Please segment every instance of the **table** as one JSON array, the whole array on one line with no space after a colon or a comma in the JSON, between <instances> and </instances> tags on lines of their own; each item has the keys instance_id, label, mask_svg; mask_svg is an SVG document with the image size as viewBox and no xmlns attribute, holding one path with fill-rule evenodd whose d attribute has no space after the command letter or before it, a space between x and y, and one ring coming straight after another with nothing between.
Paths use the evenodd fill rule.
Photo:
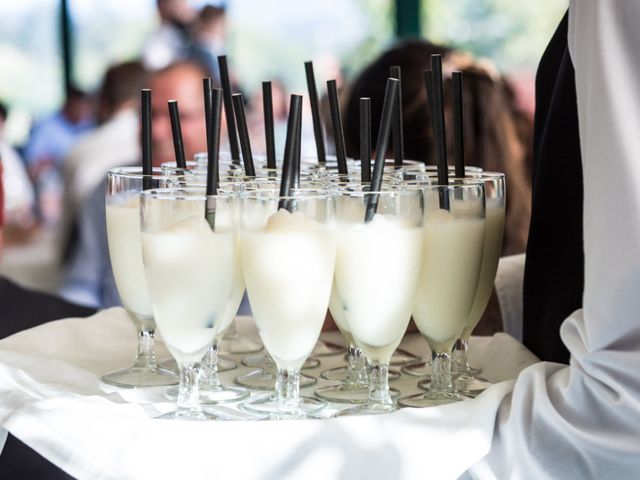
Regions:
<instances>
[{"instance_id":1,"label":"table","mask_svg":"<svg viewBox=\"0 0 640 480\"><path fill-rule=\"evenodd\" d=\"M0 341L0 425L56 465L76 477L96 479L227 478L415 478L418 474L435 478L456 478L486 454L490 447L496 411L502 399L511 391L513 378L523 369L537 361L536 357L507 334L497 334L492 337L472 337L470 355L472 362L481 365L485 378L498 383L474 400L429 409L403 409L393 414L317 420L274 421L195 422L158 420L153 417L174 407L165 397L161 388L126 390L105 385L98 380L104 372L130 365L135 352L135 330L122 308L112 308L85 319L64 319L24 331ZM406 336L401 347L420 355L426 352L426 343L416 334ZM416 377L404 376L391 384L406 394L418 391ZM342 355L321 358L320 368L304 372L316 376L321 371L344 362ZM240 334L256 335L251 318L238 318ZM251 369L240 367L221 375L227 381ZM327 332L322 338L335 342L341 341L337 332ZM321 379L316 386L303 389L304 394L330 382ZM159 342L158 357L167 357L166 348Z\"/></svg>"}]
</instances>

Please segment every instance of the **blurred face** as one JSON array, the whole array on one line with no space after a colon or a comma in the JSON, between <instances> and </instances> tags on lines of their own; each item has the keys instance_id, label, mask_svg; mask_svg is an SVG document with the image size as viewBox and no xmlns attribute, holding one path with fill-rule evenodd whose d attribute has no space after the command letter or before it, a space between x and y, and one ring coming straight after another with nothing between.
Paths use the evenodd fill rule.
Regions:
<instances>
[{"instance_id":1,"label":"blurred face","mask_svg":"<svg viewBox=\"0 0 640 480\"><path fill-rule=\"evenodd\" d=\"M178 101L184 147L187 160L192 159L195 153L206 151L206 141L204 111L204 102L202 86L202 74L198 69L184 66L169 71L154 75L151 81L152 97L152 150L153 166L159 166L165 162L175 161L175 157L168 106L168 101L174 99Z\"/></svg>"}]
</instances>

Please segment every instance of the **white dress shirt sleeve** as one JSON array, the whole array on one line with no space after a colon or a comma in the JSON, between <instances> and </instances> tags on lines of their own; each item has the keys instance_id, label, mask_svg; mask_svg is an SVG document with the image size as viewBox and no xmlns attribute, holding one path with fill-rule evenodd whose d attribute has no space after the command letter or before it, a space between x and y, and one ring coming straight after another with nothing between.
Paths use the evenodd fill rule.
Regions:
<instances>
[{"instance_id":1,"label":"white dress shirt sleeve","mask_svg":"<svg viewBox=\"0 0 640 480\"><path fill-rule=\"evenodd\" d=\"M583 308L566 319L561 328L561 336L571 353L570 367L548 363L534 364L520 374L511 395L505 398L498 413L492 448L488 456L467 473L479 478L590 478L636 478L640 473L640 54L640 0L571 0L569 20L569 50L575 68L580 138L584 181L584 226L585 282Z\"/></svg>"}]
</instances>

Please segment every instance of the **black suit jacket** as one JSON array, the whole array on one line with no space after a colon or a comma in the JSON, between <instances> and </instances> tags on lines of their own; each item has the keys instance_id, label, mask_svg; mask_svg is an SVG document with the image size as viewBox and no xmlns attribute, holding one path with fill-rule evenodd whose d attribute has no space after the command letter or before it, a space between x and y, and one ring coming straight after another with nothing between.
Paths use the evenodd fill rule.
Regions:
<instances>
[{"instance_id":1,"label":"black suit jacket","mask_svg":"<svg viewBox=\"0 0 640 480\"><path fill-rule=\"evenodd\" d=\"M48 294L27 290L6 279L0 278L0 338L4 338L20 331L40 325L49 321L70 317L85 317L95 313L94 309L75 305ZM73 478L55 466L16 438L9 434L5 445L0 456L0 478L16 480L44 480L69 479Z\"/></svg>"},{"instance_id":2,"label":"black suit jacket","mask_svg":"<svg viewBox=\"0 0 640 480\"><path fill-rule=\"evenodd\" d=\"M569 353L561 341L559 331L562 321L573 312L582 307L584 279L583 226L583 186L574 70L567 47L567 33L568 15L565 15L542 58L536 80L536 111L534 131L534 167L532 213L525 268L523 300L523 343L542 360L568 363Z\"/></svg>"}]
</instances>

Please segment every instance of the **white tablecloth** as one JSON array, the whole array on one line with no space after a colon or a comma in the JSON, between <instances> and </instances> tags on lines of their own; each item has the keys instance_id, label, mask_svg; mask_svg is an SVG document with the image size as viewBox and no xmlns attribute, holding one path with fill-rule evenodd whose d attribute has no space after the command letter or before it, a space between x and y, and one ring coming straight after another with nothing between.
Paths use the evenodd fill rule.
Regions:
<instances>
[{"instance_id":1,"label":"white tablecloth","mask_svg":"<svg viewBox=\"0 0 640 480\"><path fill-rule=\"evenodd\" d=\"M392 414L317 420L287 421L192 422L157 420L152 417L173 408L160 388L133 390L118 389L101 383L100 376L105 372L130 365L135 351L135 331L123 310L118 308L104 311L90 318L59 320L19 333L0 342L0 425L55 464L76 477L93 479L236 478L284 479L291 478L456 478L487 453L490 448L496 410L501 400L511 391L513 378L523 369L538 359L507 334L498 334L492 337L473 337L471 341L471 360L482 367L484 377L498 383L474 400L428 409L403 409ZM404 393L418 392L417 378L404 375L390 384ZM423 356L427 344L416 334L407 336L402 347ZM344 361L342 355L321 358L322 364L317 369L304 372L313 375ZM256 335L249 318L239 320L240 333ZM242 367L222 374L227 381L251 369ZM330 383L321 379L316 386L303 389L303 393L311 394L314 388ZM340 341L337 332L323 334L326 339ZM169 356L161 343L157 350L160 358Z\"/></svg>"}]
</instances>

